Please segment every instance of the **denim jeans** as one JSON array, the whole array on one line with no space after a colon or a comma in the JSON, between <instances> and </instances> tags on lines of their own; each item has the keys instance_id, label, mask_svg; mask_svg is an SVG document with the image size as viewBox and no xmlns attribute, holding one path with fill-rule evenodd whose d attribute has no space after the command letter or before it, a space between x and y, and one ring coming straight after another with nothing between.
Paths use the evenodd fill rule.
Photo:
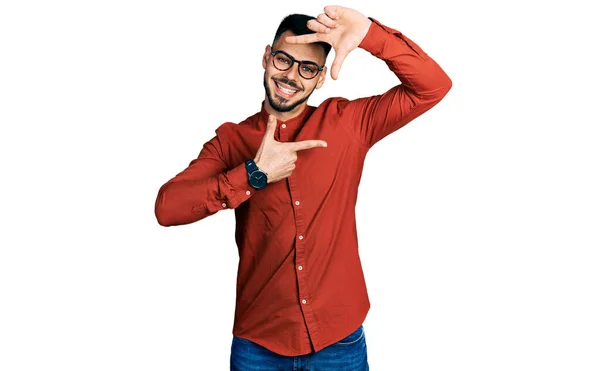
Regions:
<instances>
[{"instance_id":1,"label":"denim jeans","mask_svg":"<svg viewBox=\"0 0 600 371\"><path fill-rule=\"evenodd\" d=\"M285 356L277 354L251 341L234 336L232 342L230 364L230 371L358 371L368 371L367 354L366 344L363 326L360 326L357 330L342 340L314 353L300 356Z\"/></svg>"}]
</instances>

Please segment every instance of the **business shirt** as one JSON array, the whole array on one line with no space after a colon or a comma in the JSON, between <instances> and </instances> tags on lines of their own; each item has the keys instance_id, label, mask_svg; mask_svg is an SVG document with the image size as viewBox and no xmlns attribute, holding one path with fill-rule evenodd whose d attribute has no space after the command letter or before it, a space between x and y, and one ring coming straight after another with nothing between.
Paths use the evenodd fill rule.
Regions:
<instances>
[{"instance_id":1,"label":"business shirt","mask_svg":"<svg viewBox=\"0 0 600 371\"><path fill-rule=\"evenodd\" d=\"M381 95L351 100L339 97L329 98L317 107L309 106L299 115L289 120L278 121L274 138L282 143L314 139L325 140L329 146L298 151L295 170L287 179L270 184L259 192L249 185L244 161L255 156L265 132L268 114L264 108L238 124L228 122L219 126L214 137L205 143L198 156L183 170L160 188L155 205L155 214L160 225L169 226L193 223L223 210L235 209L236 228L235 235L239 258L233 335L247 339L282 355L295 356L317 351L349 335L363 323L370 305L358 251L355 206L366 152L376 143L436 105L451 88L451 80L437 63L409 38L371 18L373 22L359 47L384 61L400 80L400 84Z\"/></svg>"}]
</instances>

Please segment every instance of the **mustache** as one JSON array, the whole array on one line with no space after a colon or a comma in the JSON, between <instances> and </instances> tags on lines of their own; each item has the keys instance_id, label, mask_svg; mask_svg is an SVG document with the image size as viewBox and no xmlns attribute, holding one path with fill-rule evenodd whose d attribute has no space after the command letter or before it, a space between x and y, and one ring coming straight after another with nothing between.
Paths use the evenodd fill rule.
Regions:
<instances>
[{"instance_id":1,"label":"mustache","mask_svg":"<svg viewBox=\"0 0 600 371\"><path fill-rule=\"evenodd\" d=\"M274 81L280 82L290 86L295 89L298 90L304 90L294 82L286 78L281 78L277 79L273 78Z\"/></svg>"}]
</instances>

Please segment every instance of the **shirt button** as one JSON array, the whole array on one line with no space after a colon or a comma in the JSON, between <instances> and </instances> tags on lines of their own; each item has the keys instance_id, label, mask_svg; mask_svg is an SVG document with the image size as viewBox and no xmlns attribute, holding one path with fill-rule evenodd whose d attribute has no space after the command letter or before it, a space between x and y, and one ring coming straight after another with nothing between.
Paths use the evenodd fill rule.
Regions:
<instances>
[{"instance_id":1,"label":"shirt button","mask_svg":"<svg viewBox=\"0 0 600 371\"><path fill-rule=\"evenodd\" d=\"M299 237L300 241L301 240L304 238L301 234Z\"/></svg>"},{"instance_id":2,"label":"shirt button","mask_svg":"<svg viewBox=\"0 0 600 371\"><path fill-rule=\"evenodd\" d=\"M250 195L252 193L249 191L250 190L246 191L246 195Z\"/></svg>"},{"instance_id":3,"label":"shirt button","mask_svg":"<svg viewBox=\"0 0 600 371\"><path fill-rule=\"evenodd\" d=\"M282 123L281 128L285 129L286 128L286 124L283 124Z\"/></svg>"},{"instance_id":4,"label":"shirt button","mask_svg":"<svg viewBox=\"0 0 600 371\"><path fill-rule=\"evenodd\" d=\"M302 265L298 266L298 270L302 270L304 268L301 266Z\"/></svg>"},{"instance_id":5,"label":"shirt button","mask_svg":"<svg viewBox=\"0 0 600 371\"><path fill-rule=\"evenodd\" d=\"M302 304L306 304L307 302L304 298L302 301Z\"/></svg>"},{"instance_id":6,"label":"shirt button","mask_svg":"<svg viewBox=\"0 0 600 371\"><path fill-rule=\"evenodd\" d=\"M227 207L226 203L222 203L222 207L225 208Z\"/></svg>"},{"instance_id":7,"label":"shirt button","mask_svg":"<svg viewBox=\"0 0 600 371\"><path fill-rule=\"evenodd\" d=\"M296 205L300 205L300 202L298 201L295 202Z\"/></svg>"}]
</instances>

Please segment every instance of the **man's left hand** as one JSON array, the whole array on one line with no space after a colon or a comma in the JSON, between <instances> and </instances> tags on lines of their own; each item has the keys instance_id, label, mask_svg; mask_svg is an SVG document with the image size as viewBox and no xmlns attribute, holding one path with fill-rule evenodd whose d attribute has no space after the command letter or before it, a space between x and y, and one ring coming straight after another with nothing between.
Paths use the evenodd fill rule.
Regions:
<instances>
[{"instance_id":1,"label":"man's left hand","mask_svg":"<svg viewBox=\"0 0 600 371\"><path fill-rule=\"evenodd\" d=\"M372 21L362 14L355 10L339 6L326 6L323 13L318 16L316 20L310 20L307 24L308 28L316 33L312 34L286 37L286 42L302 44L318 42L326 42L330 44L335 52L335 56L331 70L331 75L332 79L337 80L342 63L350 52L358 47L366 35L371 25Z\"/></svg>"}]
</instances>

